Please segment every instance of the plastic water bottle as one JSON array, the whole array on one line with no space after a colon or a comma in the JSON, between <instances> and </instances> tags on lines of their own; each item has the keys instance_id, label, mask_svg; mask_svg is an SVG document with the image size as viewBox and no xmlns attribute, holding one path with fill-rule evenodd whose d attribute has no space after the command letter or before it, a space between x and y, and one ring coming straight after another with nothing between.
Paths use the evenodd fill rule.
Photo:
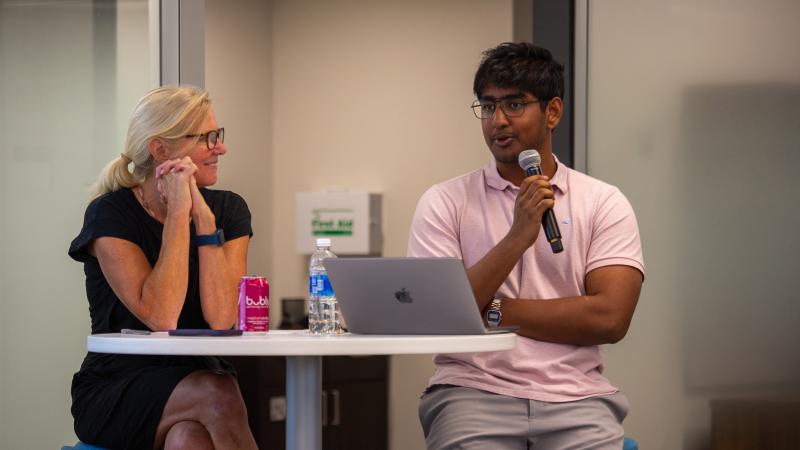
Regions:
<instances>
[{"instance_id":1,"label":"plastic water bottle","mask_svg":"<svg viewBox=\"0 0 800 450\"><path fill-rule=\"evenodd\" d=\"M331 241L327 238L317 238L316 243L316 250L311 257L309 268L309 333L316 335L332 335L341 333L341 328L339 307L326 270L323 264L325 259L338 257L330 251Z\"/></svg>"}]
</instances>

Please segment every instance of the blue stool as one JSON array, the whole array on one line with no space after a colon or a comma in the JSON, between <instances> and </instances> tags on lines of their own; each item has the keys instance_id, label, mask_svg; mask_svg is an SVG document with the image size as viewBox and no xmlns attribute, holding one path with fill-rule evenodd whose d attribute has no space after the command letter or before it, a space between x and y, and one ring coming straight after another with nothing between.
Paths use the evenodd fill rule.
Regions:
<instances>
[{"instance_id":1,"label":"blue stool","mask_svg":"<svg viewBox=\"0 0 800 450\"><path fill-rule=\"evenodd\" d=\"M639 448L638 443L633 439L625 436L623 446L623 450L638 450Z\"/></svg>"},{"instance_id":2,"label":"blue stool","mask_svg":"<svg viewBox=\"0 0 800 450\"><path fill-rule=\"evenodd\" d=\"M108 450L103 448L83 443L79 441L78 443L77 443L73 446L62 446L61 450Z\"/></svg>"}]
</instances>

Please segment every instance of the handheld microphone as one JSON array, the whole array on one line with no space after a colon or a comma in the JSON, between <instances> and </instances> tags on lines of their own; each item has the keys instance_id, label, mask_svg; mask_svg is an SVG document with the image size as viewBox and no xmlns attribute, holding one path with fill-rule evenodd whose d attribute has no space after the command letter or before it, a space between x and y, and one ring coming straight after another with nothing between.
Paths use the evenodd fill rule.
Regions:
<instances>
[{"instance_id":1,"label":"handheld microphone","mask_svg":"<svg viewBox=\"0 0 800 450\"><path fill-rule=\"evenodd\" d=\"M547 239L550 244L553 253L559 253L563 251L563 246L561 240L561 235L556 218L552 209L547 209L542 218L542 223ZM527 176L538 175L542 175L541 164L541 157L537 150L526 150L520 153L518 158L518 162L521 168L525 171Z\"/></svg>"}]
</instances>

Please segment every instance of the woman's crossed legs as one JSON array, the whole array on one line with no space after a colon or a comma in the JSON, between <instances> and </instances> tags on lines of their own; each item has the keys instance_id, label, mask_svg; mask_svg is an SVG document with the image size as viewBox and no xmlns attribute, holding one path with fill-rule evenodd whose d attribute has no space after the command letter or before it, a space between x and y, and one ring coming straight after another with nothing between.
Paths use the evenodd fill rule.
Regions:
<instances>
[{"instance_id":1,"label":"woman's crossed legs","mask_svg":"<svg viewBox=\"0 0 800 450\"><path fill-rule=\"evenodd\" d=\"M154 448L168 450L192 449L196 450L207 449L225 450L230 449L252 450L257 448L254 438L248 424L247 411L236 380L232 375L209 370L199 370L188 375L175 387L166 404L156 432Z\"/></svg>"}]
</instances>

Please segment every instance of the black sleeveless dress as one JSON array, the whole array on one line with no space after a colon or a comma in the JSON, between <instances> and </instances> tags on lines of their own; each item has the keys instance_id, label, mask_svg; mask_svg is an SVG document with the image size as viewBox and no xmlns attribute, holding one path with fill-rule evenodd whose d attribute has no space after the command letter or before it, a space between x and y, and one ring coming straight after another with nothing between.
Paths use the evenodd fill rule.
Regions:
<instances>
[{"instance_id":1,"label":"black sleeveless dress","mask_svg":"<svg viewBox=\"0 0 800 450\"><path fill-rule=\"evenodd\" d=\"M187 375L201 369L219 370L234 374L233 368L223 359L213 356L176 356L107 354L88 352L79 371L74 375L72 383L72 412L76 434L82 442L112 449L153 449L156 430L166 403L176 385ZM114 293L103 275L98 260L87 252L90 242L99 237L110 236L127 240L139 245L152 267L156 263L161 248L163 225L148 215L130 189L121 189L96 198L90 203L85 213L83 228L70 245L69 256L84 264L92 334L120 332L122 328L147 329L125 306ZM223 229L226 240L252 235L251 216L245 201L235 193L202 188L201 192L216 218L217 227ZM194 225L190 226L189 282L186 299L178 321L178 328L209 328L202 315L199 291L199 270Z\"/></svg>"}]
</instances>

